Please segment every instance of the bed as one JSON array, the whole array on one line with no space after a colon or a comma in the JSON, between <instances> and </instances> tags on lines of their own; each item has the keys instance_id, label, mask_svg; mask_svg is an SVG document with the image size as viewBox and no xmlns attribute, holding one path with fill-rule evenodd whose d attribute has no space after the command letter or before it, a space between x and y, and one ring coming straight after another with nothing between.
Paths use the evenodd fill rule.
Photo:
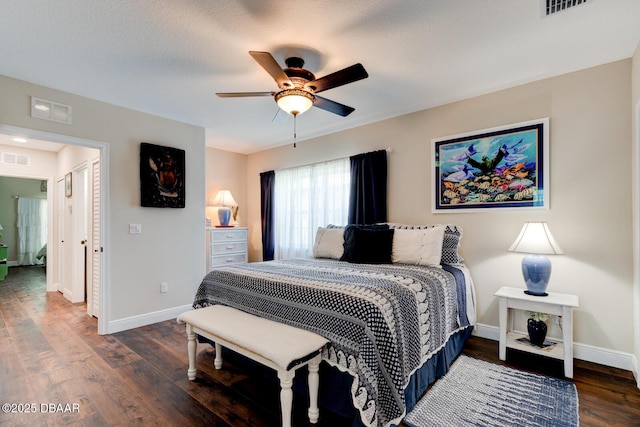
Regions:
<instances>
[{"instance_id":1,"label":"bed","mask_svg":"<svg viewBox=\"0 0 640 427\"><path fill-rule=\"evenodd\" d=\"M323 381L342 382L343 399L334 387L324 387L332 394L326 399L320 396L320 404L343 415L354 416L354 425L381 426L397 424L415 404L420 395L432 381L446 372L451 361L459 353L475 322L474 292L470 275L457 251L463 230L454 226L426 226L416 227L393 224L370 226L325 227L318 230L312 258L293 259L231 265L216 269L207 274L198 288L193 306L199 308L217 304L227 305L260 316L314 332L329 339L330 343L323 351L321 359L334 368L333 379L321 372L321 394ZM353 414L345 414L351 408Z\"/></svg>"}]
</instances>

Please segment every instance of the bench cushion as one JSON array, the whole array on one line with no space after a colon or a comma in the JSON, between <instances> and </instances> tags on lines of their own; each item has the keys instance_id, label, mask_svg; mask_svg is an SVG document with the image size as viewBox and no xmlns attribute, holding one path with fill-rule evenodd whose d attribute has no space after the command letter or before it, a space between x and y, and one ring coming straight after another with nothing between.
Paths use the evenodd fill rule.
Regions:
<instances>
[{"instance_id":1,"label":"bench cushion","mask_svg":"<svg viewBox=\"0 0 640 427\"><path fill-rule=\"evenodd\" d=\"M252 315L234 308L220 305L216 305L185 312L178 316L178 322L190 324L195 327L250 351L272 361L283 368L288 369L292 362L303 359L322 348L328 340L312 332Z\"/></svg>"}]
</instances>

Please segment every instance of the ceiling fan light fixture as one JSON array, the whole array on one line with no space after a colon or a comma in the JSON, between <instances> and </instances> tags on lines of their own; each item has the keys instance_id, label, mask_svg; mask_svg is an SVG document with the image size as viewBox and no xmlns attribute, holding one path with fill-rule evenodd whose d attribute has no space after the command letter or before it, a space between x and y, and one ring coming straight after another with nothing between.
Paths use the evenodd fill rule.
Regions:
<instances>
[{"instance_id":1,"label":"ceiling fan light fixture","mask_svg":"<svg viewBox=\"0 0 640 427\"><path fill-rule=\"evenodd\" d=\"M296 116L304 113L312 106L315 98L313 94L304 90L298 89L285 89L275 94L275 101L281 109L289 114Z\"/></svg>"}]
</instances>

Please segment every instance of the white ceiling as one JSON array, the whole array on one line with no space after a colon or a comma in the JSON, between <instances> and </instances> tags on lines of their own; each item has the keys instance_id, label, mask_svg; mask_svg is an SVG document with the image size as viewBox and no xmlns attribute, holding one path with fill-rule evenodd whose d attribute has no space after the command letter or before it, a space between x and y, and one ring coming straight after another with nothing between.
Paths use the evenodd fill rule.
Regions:
<instances>
[{"instance_id":1,"label":"white ceiling","mask_svg":"<svg viewBox=\"0 0 640 427\"><path fill-rule=\"evenodd\" d=\"M59 152L64 146L64 144L56 143L52 142L33 139L29 138L24 142L16 141L15 138L26 139L21 136L17 137L13 135L1 134L0 132L0 146L10 146L24 148L35 149L44 151Z\"/></svg>"},{"instance_id":2,"label":"white ceiling","mask_svg":"<svg viewBox=\"0 0 640 427\"><path fill-rule=\"evenodd\" d=\"M298 141L567 72L631 57L640 39L640 0L595 0L549 17L542 16L541 0L321 0L273 1L245 0L1 0L0 15L0 74L204 127L208 146L245 154L293 142L293 120L271 123L278 107L270 97L222 99L215 92L275 91L276 83L248 54L249 50L270 51L284 68L284 57L299 55L306 61L305 67L319 77L359 62L367 69L370 78L321 93L325 97L357 109L347 119L315 108L297 118Z\"/></svg>"}]
</instances>

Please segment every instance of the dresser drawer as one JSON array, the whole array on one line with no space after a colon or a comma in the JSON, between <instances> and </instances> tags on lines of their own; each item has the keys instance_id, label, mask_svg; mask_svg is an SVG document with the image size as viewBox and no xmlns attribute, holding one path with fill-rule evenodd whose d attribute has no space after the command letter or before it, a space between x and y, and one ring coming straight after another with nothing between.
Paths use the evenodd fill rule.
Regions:
<instances>
[{"instance_id":1,"label":"dresser drawer","mask_svg":"<svg viewBox=\"0 0 640 427\"><path fill-rule=\"evenodd\" d=\"M247 241L248 235L246 229L212 229L210 235L210 239L211 243L215 243L231 241Z\"/></svg>"},{"instance_id":2,"label":"dresser drawer","mask_svg":"<svg viewBox=\"0 0 640 427\"><path fill-rule=\"evenodd\" d=\"M234 253L240 253L245 254L247 251L247 241L233 241L232 240L222 243L211 243L211 254L214 255Z\"/></svg>"},{"instance_id":3,"label":"dresser drawer","mask_svg":"<svg viewBox=\"0 0 640 427\"><path fill-rule=\"evenodd\" d=\"M210 269L226 265L247 262L247 256L245 252L241 254L235 254L212 256L210 258Z\"/></svg>"}]
</instances>

